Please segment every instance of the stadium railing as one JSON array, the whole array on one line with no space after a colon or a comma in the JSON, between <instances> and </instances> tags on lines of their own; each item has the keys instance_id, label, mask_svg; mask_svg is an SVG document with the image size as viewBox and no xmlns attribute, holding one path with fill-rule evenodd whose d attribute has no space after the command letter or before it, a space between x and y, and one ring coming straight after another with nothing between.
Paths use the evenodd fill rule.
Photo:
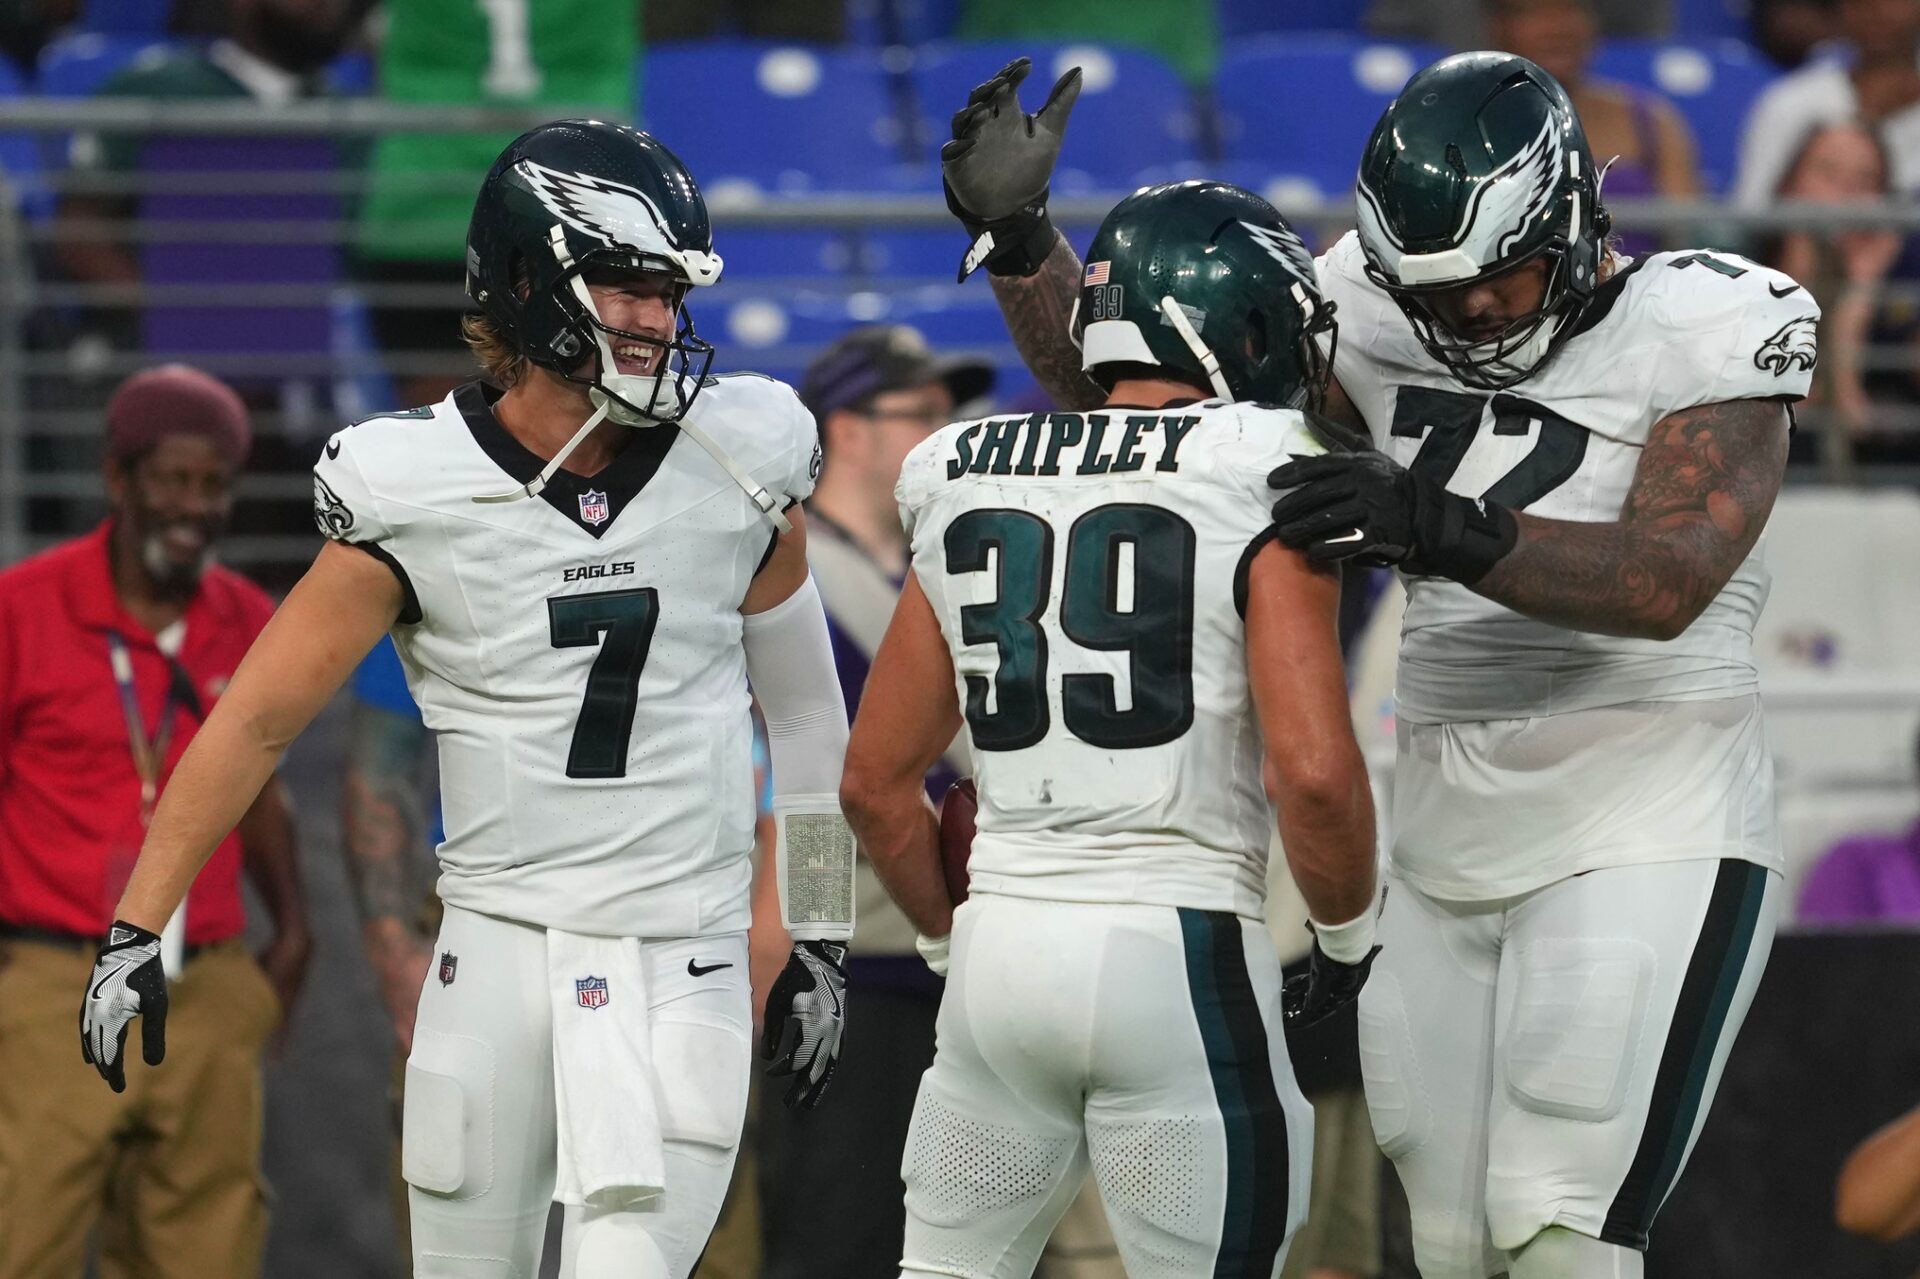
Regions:
<instances>
[{"instance_id":1,"label":"stadium railing","mask_svg":"<svg viewBox=\"0 0 1920 1279\"><path fill-rule=\"evenodd\" d=\"M99 406L115 381L158 358L188 358L251 386L265 448L241 486L242 504L267 504L273 513L241 521L227 551L236 563L283 578L310 557L314 543L298 513L307 498L306 458L340 421L393 408L393 378L462 375L473 366L453 331L436 350L377 352L367 332L370 307L454 309L462 304L459 263L448 262L444 284L382 280L378 269L354 271L348 261L360 229L353 204L376 180L361 166L262 168L258 156L314 138L355 145L388 133L516 132L562 109L426 108L356 98L304 102L265 112L246 102L21 98L0 102L0 136L34 136L48 161L33 178L52 197L97 196L132 202L126 216L74 227L38 204L9 201L0 217L0 564L68 533L95 508ZM930 167L882 191L773 195L731 182L709 192L720 254L737 235L740 267L693 307L704 333L720 347L719 368L754 368L793 378L815 350L851 325L879 318L919 323L937 344L993 357L1018 395L1033 394L983 285L955 288L952 271L962 247ZM1785 203L1749 213L1708 202L1612 201L1617 227L1659 234L1667 243L1734 248L1772 232L1881 229L1920 232L1920 203L1901 201L1845 206ZM111 172L60 163L71 138L93 135L198 140L217 154L220 139L245 140L249 167L197 170L181 163ZM226 310L312 331L302 343L247 342L245 349L156 350L139 321ZM64 241L106 238L139 251L172 248L166 279L87 284L62 277L51 260ZM331 250L337 263L307 279L258 282L221 271L195 276L191 252L234 255L270 251ZM1305 198L1282 182L1268 194L1321 247L1352 225L1351 201ZM1057 198L1056 220L1082 244L1121 191ZM1800 418L1824 442L1824 478L1853 478L1842 432L1823 430L1823 412L1810 406ZM420 193L472 190L477 173L427 173L378 179L415 183ZM1878 426L1920 437L1920 406L1888 405ZM1909 369L1914 353L1905 346L1871 350L1869 368ZM1920 285L1889 283L1886 297L1920 306ZM284 201L265 217L249 217L240 198ZM118 345L92 331L103 318L120 321ZM217 216L195 216L194 198L207 197ZM309 198L328 215L306 216L300 201ZM864 251L883 244L893 257Z\"/></svg>"}]
</instances>

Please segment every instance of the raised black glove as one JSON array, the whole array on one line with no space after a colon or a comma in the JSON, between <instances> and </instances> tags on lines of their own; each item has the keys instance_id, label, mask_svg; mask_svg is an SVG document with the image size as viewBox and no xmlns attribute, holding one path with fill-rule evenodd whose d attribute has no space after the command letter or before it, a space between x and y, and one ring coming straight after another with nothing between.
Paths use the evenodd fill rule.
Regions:
<instances>
[{"instance_id":1,"label":"raised black glove","mask_svg":"<svg viewBox=\"0 0 1920 1279\"><path fill-rule=\"evenodd\" d=\"M797 940L787 965L769 993L765 1009L762 1054L769 1064L769 1077L796 1076L784 1099L789 1109L812 1109L822 1096L835 1071L843 1040L846 990L846 944L822 940Z\"/></svg>"},{"instance_id":2,"label":"raised black glove","mask_svg":"<svg viewBox=\"0 0 1920 1279\"><path fill-rule=\"evenodd\" d=\"M1289 1033L1307 1028L1325 1019L1358 998L1381 947L1375 944L1358 963L1346 964L1326 957L1316 937L1310 955L1308 973L1293 977L1285 984L1282 994L1283 1023Z\"/></svg>"},{"instance_id":3,"label":"raised black glove","mask_svg":"<svg viewBox=\"0 0 1920 1279\"><path fill-rule=\"evenodd\" d=\"M1275 502L1272 513L1279 540L1319 563L1349 559L1370 567L1398 565L1409 574L1442 576L1465 584L1476 582L1513 548L1519 531L1513 512L1498 504L1452 494L1431 478L1403 467L1381 451L1364 450L1295 459L1271 472L1267 482L1276 489L1291 489Z\"/></svg>"},{"instance_id":4,"label":"raised black glove","mask_svg":"<svg viewBox=\"0 0 1920 1279\"><path fill-rule=\"evenodd\" d=\"M164 1058L168 993L160 955L160 936L137 926L116 919L96 958L79 1016L84 1057L118 1093L125 1091L124 1044L135 1016L143 1016L142 1035L143 1060L150 1066L158 1066Z\"/></svg>"},{"instance_id":5,"label":"raised black glove","mask_svg":"<svg viewBox=\"0 0 1920 1279\"><path fill-rule=\"evenodd\" d=\"M1038 113L1024 114L1018 99L1018 87L1031 71L1031 60L1022 56L972 92L967 103L952 119L953 138L941 147L941 166L947 202L972 239L956 278L963 281L983 264L992 275L1033 275L1052 250L1057 238L1046 209L1051 175L1061 147L1067 120L1081 90L1081 68L1072 68L1058 80Z\"/></svg>"}]
</instances>

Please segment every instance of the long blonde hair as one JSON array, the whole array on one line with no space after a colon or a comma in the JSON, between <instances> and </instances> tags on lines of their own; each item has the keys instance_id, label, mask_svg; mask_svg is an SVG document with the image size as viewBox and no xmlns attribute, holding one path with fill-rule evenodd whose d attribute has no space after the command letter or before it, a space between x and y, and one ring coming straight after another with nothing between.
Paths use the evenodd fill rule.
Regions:
<instances>
[{"instance_id":1,"label":"long blonde hair","mask_svg":"<svg viewBox=\"0 0 1920 1279\"><path fill-rule=\"evenodd\" d=\"M486 316L479 314L468 314L461 317L461 331L463 339L483 369L487 378L504 390L510 389L525 377L529 362L503 336Z\"/></svg>"}]
</instances>

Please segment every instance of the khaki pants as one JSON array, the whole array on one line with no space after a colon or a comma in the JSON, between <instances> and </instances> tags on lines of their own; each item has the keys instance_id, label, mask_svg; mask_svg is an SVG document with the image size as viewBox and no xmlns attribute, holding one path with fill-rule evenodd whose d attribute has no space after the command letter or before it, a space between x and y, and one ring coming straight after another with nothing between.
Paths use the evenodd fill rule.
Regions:
<instances>
[{"instance_id":1,"label":"khaki pants","mask_svg":"<svg viewBox=\"0 0 1920 1279\"><path fill-rule=\"evenodd\" d=\"M267 1219L265 1185L258 1168L262 1129L261 1051L282 1013L272 988L241 942L221 943L196 955L171 991L166 1060L156 1069L140 1060L140 1027L128 1034L127 1092L115 1094L81 1058L77 1017L93 958L89 949L10 940L0 943L0 1279L74 1279L83 1273L90 1235L98 1224L100 1279L255 1279L260 1269Z\"/></svg>"}]
</instances>

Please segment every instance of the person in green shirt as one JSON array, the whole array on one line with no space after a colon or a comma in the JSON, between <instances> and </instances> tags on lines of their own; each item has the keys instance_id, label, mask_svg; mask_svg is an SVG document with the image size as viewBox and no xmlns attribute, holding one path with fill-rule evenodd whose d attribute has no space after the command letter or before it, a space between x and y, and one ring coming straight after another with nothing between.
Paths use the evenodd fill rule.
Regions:
<instances>
[{"instance_id":1,"label":"person in green shirt","mask_svg":"<svg viewBox=\"0 0 1920 1279\"><path fill-rule=\"evenodd\" d=\"M1139 48L1158 55L1196 89L1211 84L1220 61L1220 28L1214 0L1158 0L1154 3L1116 4L1108 0L964 0L957 35L969 39L1013 40L1017 39L1080 40Z\"/></svg>"},{"instance_id":2,"label":"person in green shirt","mask_svg":"<svg viewBox=\"0 0 1920 1279\"><path fill-rule=\"evenodd\" d=\"M639 0L409 0L386 6L386 34L379 54L380 94L390 102L451 106L544 105L626 121L633 112L639 40ZM444 301L416 302L417 295L373 299L372 320L375 340L395 367L402 404L434 403L469 376L460 335L462 262L474 191L493 160L513 137L505 134L404 133L381 136L371 150L369 191L360 217L357 251L364 277L379 285L444 286ZM416 357L425 352L448 354L446 372L422 372Z\"/></svg>"}]
</instances>

